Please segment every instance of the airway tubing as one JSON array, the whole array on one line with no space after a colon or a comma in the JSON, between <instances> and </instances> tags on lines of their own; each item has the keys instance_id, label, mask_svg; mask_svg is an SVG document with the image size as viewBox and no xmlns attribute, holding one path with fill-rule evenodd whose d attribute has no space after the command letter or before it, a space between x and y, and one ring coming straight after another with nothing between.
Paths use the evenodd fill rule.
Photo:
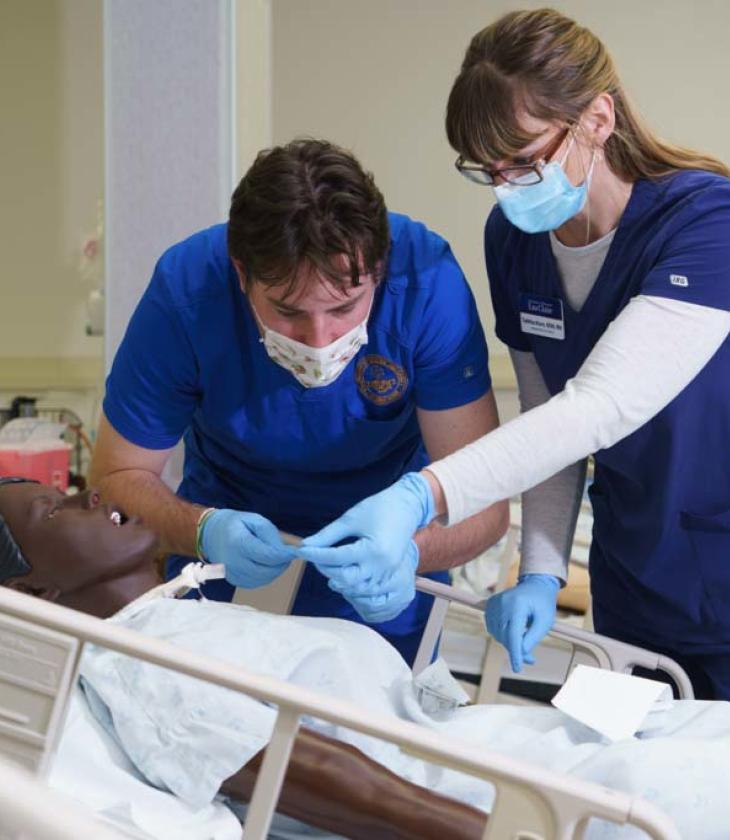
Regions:
<instances>
[{"instance_id":1,"label":"airway tubing","mask_svg":"<svg viewBox=\"0 0 730 840\"><path fill-rule=\"evenodd\" d=\"M225 577L225 568L224 564L214 564L192 563L184 567L179 577L184 578L187 571L190 570L190 574L192 579L197 586L206 581L214 579L220 579Z\"/></svg>"},{"instance_id":2,"label":"airway tubing","mask_svg":"<svg viewBox=\"0 0 730 840\"><path fill-rule=\"evenodd\" d=\"M198 561L194 561L186 565L178 576L151 589L129 604L125 610L137 605L161 598L173 598L185 594L192 589L198 589L201 584L209 580L225 578L225 564L209 564Z\"/></svg>"},{"instance_id":3,"label":"airway tubing","mask_svg":"<svg viewBox=\"0 0 730 840\"><path fill-rule=\"evenodd\" d=\"M225 578L225 564L210 564L199 561L195 561L187 564L176 577L151 589L127 606L137 605L161 598L174 598L185 594L192 589L198 589L206 581ZM302 538L280 531L281 540L287 545L298 546Z\"/></svg>"},{"instance_id":4,"label":"airway tubing","mask_svg":"<svg viewBox=\"0 0 730 840\"><path fill-rule=\"evenodd\" d=\"M125 607L125 609L138 604L142 604L162 598L175 598L188 592L192 589L200 589L200 585L209 580L219 580L226 576L226 566L222 563L203 563L198 560L185 565L179 575L153 588L141 595ZM289 545L299 545L301 538L280 531L282 541Z\"/></svg>"}]
</instances>

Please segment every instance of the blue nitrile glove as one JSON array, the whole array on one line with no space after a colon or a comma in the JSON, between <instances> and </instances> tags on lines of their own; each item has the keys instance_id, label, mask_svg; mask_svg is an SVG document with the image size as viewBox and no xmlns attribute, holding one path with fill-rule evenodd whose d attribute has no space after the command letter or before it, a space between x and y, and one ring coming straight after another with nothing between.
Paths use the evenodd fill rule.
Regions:
<instances>
[{"instance_id":1,"label":"blue nitrile glove","mask_svg":"<svg viewBox=\"0 0 730 840\"><path fill-rule=\"evenodd\" d=\"M419 560L419 551L415 542L411 540L403 560L389 577L377 583L363 583L354 591L344 592L334 580L327 581L330 589L343 595L365 621L369 624L381 623L393 619L406 609L416 595L415 574Z\"/></svg>"},{"instance_id":2,"label":"blue nitrile glove","mask_svg":"<svg viewBox=\"0 0 730 840\"><path fill-rule=\"evenodd\" d=\"M357 590L363 584L381 585L385 583L399 566L412 556L412 536L420 528L428 524L433 517L435 505L429 482L418 473L408 473L388 488L356 504L335 521L302 541L297 554L315 565L317 569L334 583L345 597L363 594ZM339 547L331 547L347 539L355 540ZM382 589L368 594L381 594L386 590Z\"/></svg>"},{"instance_id":3,"label":"blue nitrile glove","mask_svg":"<svg viewBox=\"0 0 730 840\"><path fill-rule=\"evenodd\" d=\"M561 585L559 579L549 574L528 574L520 578L516 586L494 595L488 599L485 612L486 622L489 633L508 649L513 672L520 673L523 663L534 664L532 651L535 646L551 628L555 619L557 595Z\"/></svg>"},{"instance_id":4,"label":"blue nitrile glove","mask_svg":"<svg viewBox=\"0 0 730 840\"><path fill-rule=\"evenodd\" d=\"M277 529L269 520L257 514L226 509L218 509L208 516L203 523L199 541L203 556L208 562L224 564L226 579L235 586L249 588L265 586L286 571L297 552L294 548L284 544Z\"/></svg>"}]
</instances>

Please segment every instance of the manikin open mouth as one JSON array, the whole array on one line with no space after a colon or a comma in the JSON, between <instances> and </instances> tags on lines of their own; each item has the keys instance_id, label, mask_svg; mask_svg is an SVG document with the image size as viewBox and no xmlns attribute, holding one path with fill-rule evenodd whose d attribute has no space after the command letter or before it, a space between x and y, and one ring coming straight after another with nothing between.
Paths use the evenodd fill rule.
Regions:
<instances>
[{"instance_id":1,"label":"manikin open mouth","mask_svg":"<svg viewBox=\"0 0 730 840\"><path fill-rule=\"evenodd\" d=\"M128 517L119 509L114 509L110 511L109 517L110 521L117 527L120 527L128 521Z\"/></svg>"}]
</instances>

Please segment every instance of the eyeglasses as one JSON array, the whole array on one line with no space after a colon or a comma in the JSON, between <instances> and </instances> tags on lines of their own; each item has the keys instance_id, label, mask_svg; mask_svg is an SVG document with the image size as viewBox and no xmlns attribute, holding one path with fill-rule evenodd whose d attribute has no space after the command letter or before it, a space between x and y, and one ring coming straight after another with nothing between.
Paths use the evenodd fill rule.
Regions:
<instances>
[{"instance_id":1,"label":"eyeglasses","mask_svg":"<svg viewBox=\"0 0 730 840\"><path fill-rule=\"evenodd\" d=\"M516 164L496 169L490 169L480 164L467 161L460 155L455 162L456 169L469 180L480 185L494 186L498 178L503 181L521 186L533 185L542 181L542 170L558 151L571 130L571 126L567 126L545 149L538 153L535 160L521 164Z\"/></svg>"}]
</instances>

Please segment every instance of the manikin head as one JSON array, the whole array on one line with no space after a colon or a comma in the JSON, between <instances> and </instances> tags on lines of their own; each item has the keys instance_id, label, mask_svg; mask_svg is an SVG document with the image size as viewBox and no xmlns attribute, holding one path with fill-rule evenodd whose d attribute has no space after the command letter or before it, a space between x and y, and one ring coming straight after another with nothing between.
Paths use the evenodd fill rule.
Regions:
<instances>
[{"instance_id":1,"label":"manikin head","mask_svg":"<svg viewBox=\"0 0 730 840\"><path fill-rule=\"evenodd\" d=\"M153 565L158 543L156 535L137 518L128 519L119 507L101 503L97 492L92 490L73 496L67 496L54 488L26 480L0 479L0 584L105 618L155 584L158 579Z\"/></svg>"}]
</instances>

